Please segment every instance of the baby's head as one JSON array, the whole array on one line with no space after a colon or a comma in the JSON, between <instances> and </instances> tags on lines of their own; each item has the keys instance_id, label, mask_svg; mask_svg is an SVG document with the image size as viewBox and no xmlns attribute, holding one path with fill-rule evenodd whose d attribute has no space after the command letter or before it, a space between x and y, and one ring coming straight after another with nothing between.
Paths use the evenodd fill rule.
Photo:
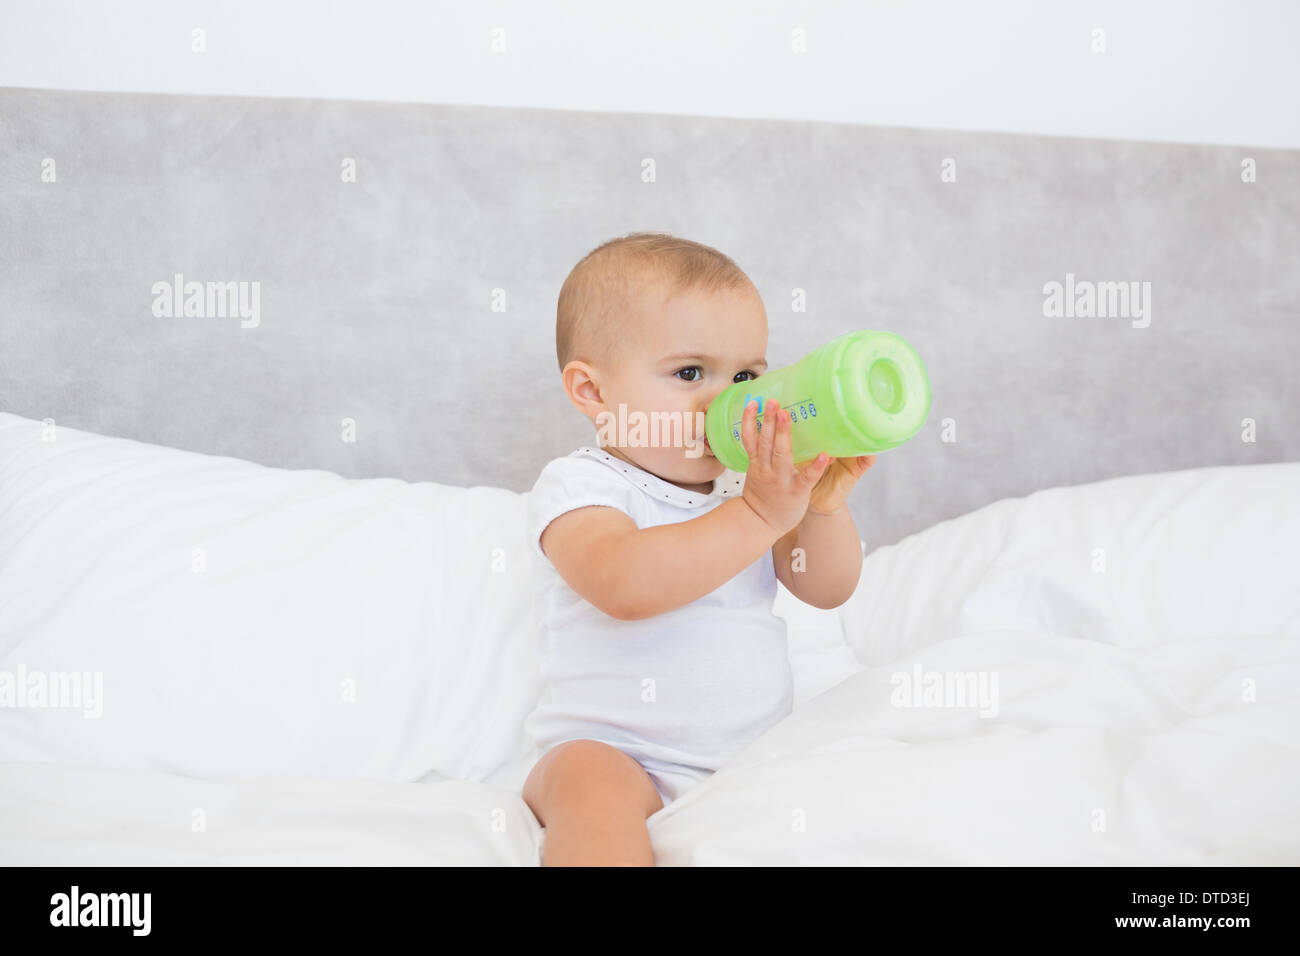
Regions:
<instances>
[{"instance_id":1,"label":"baby's head","mask_svg":"<svg viewBox=\"0 0 1300 956\"><path fill-rule=\"evenodd\" d=\"M560 291L557 313L556 344L563 385L572 403L597 427L598 439L607 451L681 487L707 494L724 467L709 451L700 453L702 415L715 395L733 383L758 377L766 370L767 320L761 297L745 273L728 257L709 246L663 234L637 233L599 245L574 267Z\"/></svg>"}]
</instances>

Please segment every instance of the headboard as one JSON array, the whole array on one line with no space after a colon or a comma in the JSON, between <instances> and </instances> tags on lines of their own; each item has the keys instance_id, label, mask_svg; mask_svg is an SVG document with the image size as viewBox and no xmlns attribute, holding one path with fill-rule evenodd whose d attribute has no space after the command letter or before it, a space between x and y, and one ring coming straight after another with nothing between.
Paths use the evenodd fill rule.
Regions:
<instances>
[{"instance_id":1,"label":"headboard","mask_svg":"<svg viewBox=\"0 0 1300 956\"><path fill-rule=\"evenodd\" d=\"M553 345L559 285L579 258L602 241L634 231L665 231L719 247L748 271L767 303L770 366L784 365L847 330L876 327L900 333L919 350L933 381L930 421L911 442L882 454L851 500L867 551L1002 497L1133 473L1300 458L1300 151L1102 141L816 123L412 104L0 89L0 409L66 426L285 467L528 491L543 463L595 438L561 392ZM216 291L193 316L167 290L179 277Z\"/></svg>"}]
</instances>

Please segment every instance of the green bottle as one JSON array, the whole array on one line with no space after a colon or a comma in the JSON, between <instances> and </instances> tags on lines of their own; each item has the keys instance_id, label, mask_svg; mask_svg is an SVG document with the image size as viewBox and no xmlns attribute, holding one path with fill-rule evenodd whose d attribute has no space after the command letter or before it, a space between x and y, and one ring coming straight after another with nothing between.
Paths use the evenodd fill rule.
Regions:
<instances>
[{"instance_id":1,"label":"green bottle","mask_svg":"<svg viewBox=\"0 0 1300 956\"><path fill-rule=\"evenodd\" d=\"M930 390L927 373L916 351L903 338L885 331L859 330L837 337L793 364L727 387L708 406L705 419L706 435L713 454L730 471L745 472L749 462L741 437L742 418L747 401L759 400L757 422L761 426L766 399L774 399L791 414L791 446L795 464L814 459L821 450L834 458L871 454L900 445L918 432L929 414Z\"/></svg>"}]
</instances>

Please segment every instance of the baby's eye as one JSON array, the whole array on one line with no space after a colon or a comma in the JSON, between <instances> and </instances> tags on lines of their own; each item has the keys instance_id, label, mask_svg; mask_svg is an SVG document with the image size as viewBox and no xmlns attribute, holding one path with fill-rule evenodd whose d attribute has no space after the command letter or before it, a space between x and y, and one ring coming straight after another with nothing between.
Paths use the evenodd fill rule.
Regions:
<instances>
[{"instance_id":1,"label":"baby's eye","mask_svg":"<svg viewBox=\"0 0 1300 956\"><path fill-rule=\"evenodd\" d=\"M736 374L738 375L734 379L736 382L752 380L758 377L751 371L747 370ZM740 376L748 376L747 378L743 378Z\"/></svg>"},{"instance_id":2,"label":"baby's eye","mask_svg":"<svg viewBox=\"0 0 1300 956\"><path fill-rule=\"evenodd\" d=\"M676 376L680 377L683 372L692 372L696 373L695 377L681 379L681 380L692 383L699 380L699 366L693 366L680 369L674 373Z\"/></svg>"}]
</instances>

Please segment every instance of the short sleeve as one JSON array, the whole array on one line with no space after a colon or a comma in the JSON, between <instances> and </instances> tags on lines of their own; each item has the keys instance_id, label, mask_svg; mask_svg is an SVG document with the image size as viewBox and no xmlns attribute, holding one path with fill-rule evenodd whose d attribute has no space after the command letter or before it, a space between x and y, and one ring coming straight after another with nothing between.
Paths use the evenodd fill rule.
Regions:
<instances>
[{"instance_id":1,"label":"short sleeve","mask_svg":"<svg viewBox=\"0 0 1300 956\"><path fill-rule=\"evenodd\" d=\"M552 460L544 467L530 492L526 513L527 533L530 549L544 562L548 561L540 546L540 535L554 519L571 510L587 506L602 505L616 508L635 520L634 503L638 491L600 463L585 457L571 456Z\"/></svg>"}]
</instances>

